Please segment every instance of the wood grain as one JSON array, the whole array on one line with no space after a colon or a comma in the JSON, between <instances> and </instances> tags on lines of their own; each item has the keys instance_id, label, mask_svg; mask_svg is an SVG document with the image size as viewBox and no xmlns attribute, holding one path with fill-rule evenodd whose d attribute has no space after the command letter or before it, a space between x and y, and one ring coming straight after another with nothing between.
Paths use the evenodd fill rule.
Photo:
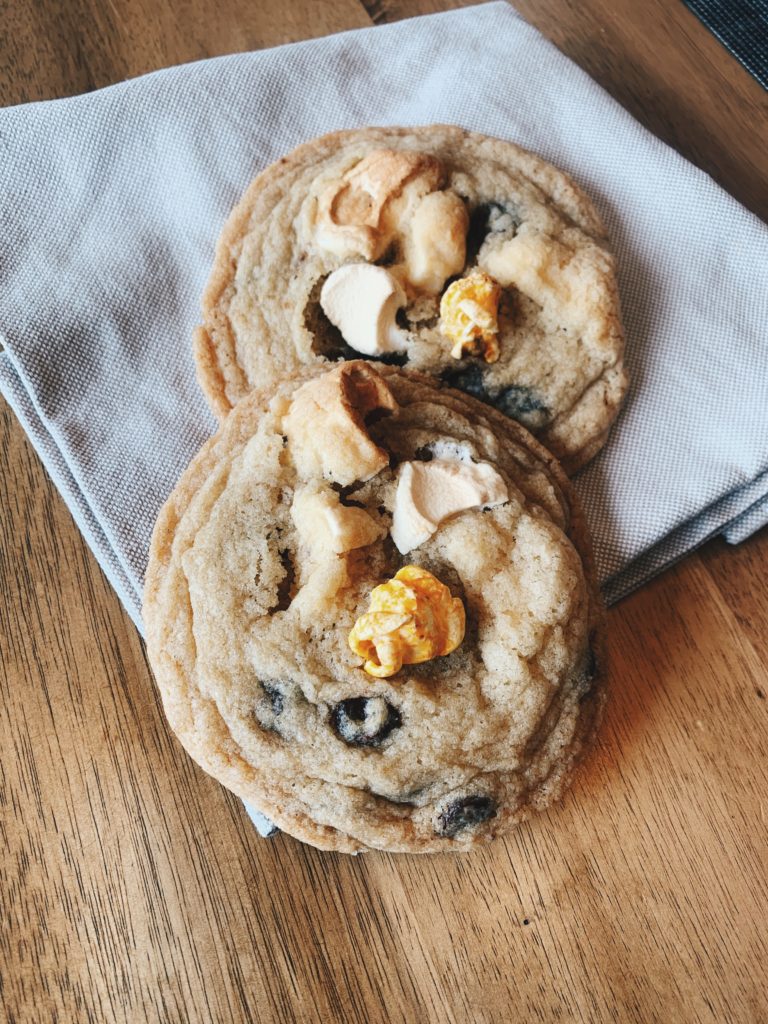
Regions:
<instances>
[{"instance_id":1,"label":"wood grain","mask_svg":"<svg viewBox=\"0 0 768 1024\"><path fill-rule=\"evenodd\" d=\"M768 1019L766 766L768 754L768 532L734 550L717 541L610 612L615 690L600 750L566 802L496 846L467 858L345 857L317 853L287 838L259 841L238 802L191 765L165 726L140 642L10 411L1 406L2 475L0 646L0 900L0 1019L11 1024L49 1022L484 1021L760 1022ZM645 123L765 217L767 96L681 5L652 0L519 0L519 9ZM0 4L0 99L8 103L73 94L164 65L458 6L441 0L352 0L261 2L27 0Z\"/></svg>"}]
</instances>

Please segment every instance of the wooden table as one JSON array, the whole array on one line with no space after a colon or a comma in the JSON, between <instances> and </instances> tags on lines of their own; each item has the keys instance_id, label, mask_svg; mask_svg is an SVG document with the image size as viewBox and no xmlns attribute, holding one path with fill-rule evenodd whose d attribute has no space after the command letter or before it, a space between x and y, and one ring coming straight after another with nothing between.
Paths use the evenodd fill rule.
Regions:
<instances>
[{"instance_id":1,"label":"wooden table","mask_svg":"<svg viewBox=\"0 0 768 1024\"><path fill-rule=\"evenodd\" d=\"M192 765L165 725L140 641L10 411L2 406L1 647L2 667L0 1021L21 1022L510 1021L768 1021L766 784L768 701L768 531L733 550L716 541L611 611L615 689L599 753L564 804L492 847L468 857L407 858L372 854L356 859L319 853L284 836L262 842L236 800ZM763 217L768 216L768 96L681 4L670 0L519 0L518 9L643 121ZM0 102L11 103L78 93L166 65L458 6L441 0L251 0L128 0L8 0L0 5Z\"/></svg>"}]
</instances>

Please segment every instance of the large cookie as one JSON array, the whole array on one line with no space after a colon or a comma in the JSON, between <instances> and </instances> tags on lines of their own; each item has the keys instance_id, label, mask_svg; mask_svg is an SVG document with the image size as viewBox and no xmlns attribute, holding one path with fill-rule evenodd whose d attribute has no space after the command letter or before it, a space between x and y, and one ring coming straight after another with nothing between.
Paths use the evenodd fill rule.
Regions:
<instances>
[{"instance_id":1,"label":"large cookie","mask_svg":"<svg viewBox=\"0 0 768 1024\"><path fill-rule=\"evenodd\" d=\"M159 516L153 539L143 605L149 653L170 724L188 751L206 770L293 835L320 848L352 852L368 848L417 852L462 850L499 835L559 796L592 738L604 703L599 600L590 561L588 540L570 485L555 460L519 425L470 397L417 374L357 361L324 373L312 368L268 394L254 391L239 403L190 466ZM385 637L377 648L365 639L378 632Z\"/></svg>"},{"instance_id":2,"label":"large cookie","mask_svg":"<svg viewBox=\"0 0 768 1024\"><path fill-rule=\"evenodd\" d=\"M431 374L491 404L528 427L572 472L600 450L628 386L623 365L623 339L613 261L600 218L590 201L564 173L514 144L446 126L414 128L372 128L331 134L302 146L257 177L231 215L219 240L213 270L203 298L203 326L196 332L195 349L199 380L214 411L222 418L251 388L267 388L306 365L361 357L355 335L371 333L365 323L350 330L327 316L320 301L325 281L343 265L366 263L385 269L396 283L388 315L399 305L394 330L400 341L384 360ZM500 296L491 296L489 345L475 337L470 343L456 346L456 324L440 313L441 299L450 283L479 269L501 286ZM353 316L375 318L369 292L352 281L347 290L362 307ZM467 296L457 293L453 313Z\"/></svg>"}]
</instances>

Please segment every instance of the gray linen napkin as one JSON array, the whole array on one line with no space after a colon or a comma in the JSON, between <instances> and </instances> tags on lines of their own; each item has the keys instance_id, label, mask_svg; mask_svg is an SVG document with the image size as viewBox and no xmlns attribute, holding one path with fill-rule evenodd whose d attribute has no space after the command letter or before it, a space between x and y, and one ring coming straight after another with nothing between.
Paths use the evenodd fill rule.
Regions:
<instances>
[{"instance_id":1,"label":"gray linen napkin","mask_svg":"<svg viewBox=\"0 0 768 1024\"><path fill-rule=\"evenodd\" d=\"M20 419L108 577L140 631L141 588L153 518L191 457L215 427L194 381L190 340L218 232L230 208L257 171L302 141L331 130L362 125L449 122L520 142L571 173L601 209L617 254L633 387L607 448L577 479L594 534L599 573L607 601L613 602L716 533L738 542L768 521L768 229L702 173L642 128L592 81L504 3L492 4L258 52L168 69L84 96L0 110L0 366L0 388Z\"/></svg>"}]
</instances>

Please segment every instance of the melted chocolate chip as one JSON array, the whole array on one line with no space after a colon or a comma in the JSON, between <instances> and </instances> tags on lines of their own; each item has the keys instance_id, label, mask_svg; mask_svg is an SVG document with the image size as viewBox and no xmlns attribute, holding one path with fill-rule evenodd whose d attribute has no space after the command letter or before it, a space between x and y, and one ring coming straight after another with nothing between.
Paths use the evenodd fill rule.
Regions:
<instances>
[{"instance_id":1,"label":"melted chocolate chip","mask_svg":"<svg viewBox=\"0 0 768 1024\"><path fill-rule=\"evenodd\" d=\"M339 502L342 506L349 507L353 507L365 509L366 507L365 503L355 500L349 496L355 493L361 489L364 485L365 481L357 481L352 484L343 486L335 482L331 482L331 488L339 494Z\"/></svg>"},{"instance_id":2,"label":"melted chocolate chip","mask_svg":"<svg viewBox=\"0 0 768 1024\"><path fill-rule=\"evenodd\" d=\"M348 359L359 359L401 367L406 365L409 357L407 352L391 352L374 355L358 352L350 347L345 345L348 354L344 354L341 358Z\"/></svg>"},{"instance_id":3,"label":"melted chocolate chip","mask_svg":"<svg viewBox=\"0 0 768 1024\"><path fill-rule=\"evenodd\" d=\"M450 386L461 390L483 401L489 401L489 393L484 384L484 374L479 364L473 363L460 369L447 369L441 375L441 379Z\"/></svg>"},{"instance_id":4,"label":"melted chocolate chip","mask_svg":"<svg viewBox=\"0 0 768 1024\"><path fill-rule=\"evenodd\" d=\"M284 698L283 694L274 683L261 682L261 686L266 697L271 713L276 717L280 715L284 708Z\"/></svg>"},{"instance_id":5,"label":"melted chocolate chip","mask_svg":"<svg viewBox=\"0 0 768 1024\"><path fill-rule=\"evenodd\" d=\"M484 379L484 371L478 363L472 363L459 370L450 369L442 373L441 379L451 386L461 390L486 403L495 407L504 414L530 428L536 429L544 426L549 417L549 410L532 389L519 385L511 385L505 389L486 385Z\"/></svg>"},{"instance_id":6,"label":"melted chocolate chip","mask_svg":"<svg viewBox=\"0 0 768 1024\"><path fill-rule=\"evenodd\" d=\"M254 716L260 727L267 732L280 735L280 718L285 708L285 696L281 684L275 681L264 682L260 681L261 694L256 701L253 710Z\"/></svg>"},{"instance_id":7,"label":"melted chocolate chip","mask_svg":"<svg viewBox=\"0 0 768 1024\"><path fill-rule=\"evenodd\" d=\"M531 421L532 414L543 413L546 417L547 411L543 403L531 389L523 386L514 385L500 391L491 398L491 403L501 411L512 418L524 422Z\"/></svg>"},{"instance_id":8,"label":"melted chocolate chip","mask_svg":"<svg viewBox=\"0 0 768 1024\"><path fill-rule=\"evenodd\" d=\"M400 258L400 247L397 241L392 241L380 258L374 261L375 265L380 266L389 266L397 262Z\"/></svg>"},{"instance_id":9,"label":"melted chocolate chip","mask_svg":"<svg viewBox=\"0 0 768 1024\"><path fill-rule=\"evenodd\" d=\"M467 240L467 264L473 264L484 241L489 234L502 233L508 233L512 238L521 222L519 212L514 206L497 202L492 202L479 205L471 211Z\"/></svg>"},{"instance_id":10,"label":"melted chocolate chip","mask_svg":"<svg viewBox=\"0 0 768 1024\"><path fill-rule=\"evenodd\" d=\"M291 556L288 550L283 549L279 551L279 557L285 572L277 587L277 599L275 605L268 609L270 613L287 610L291 603L293 595L295 580L295 572Z\"/></svg>"},{"instance_id":11,"label":"melted chocolate chip","mask_svg":"<svg viewBox=\"0 0 768 1024\"><path fill-rule=\"evenodd\" d=\"M331 725L339 737L349 745L374 747L380 745L402 722L400 711L388 701L381 697L368 698L360 697L343 700L332 709L330 717Z\"/></svg>"},{"instance_id":12,"label":"melted chocolate chip","mask_svg":"<svg viewBox=\"0 0 768 1024\"><path fill-rule=\"evenodd\" d=\"M448 838L454 838L458 833L488 820L496 816L496 803L488 796L472 795L455 800L446 805L439 814L435 831L438 835Z\"/></svg>"},{"instance_id":13,"label":"melted chocolate chip","mask_svg":"<svg viewBox=\"0 0 768 1024\"><path fill-rule=\"evenodd\" d=\"M397 326L406 331L410 330L412 326L408 318L406 311L404 307L399 307L396 313L396 322Z\"/></svg>"}]
</instances>

